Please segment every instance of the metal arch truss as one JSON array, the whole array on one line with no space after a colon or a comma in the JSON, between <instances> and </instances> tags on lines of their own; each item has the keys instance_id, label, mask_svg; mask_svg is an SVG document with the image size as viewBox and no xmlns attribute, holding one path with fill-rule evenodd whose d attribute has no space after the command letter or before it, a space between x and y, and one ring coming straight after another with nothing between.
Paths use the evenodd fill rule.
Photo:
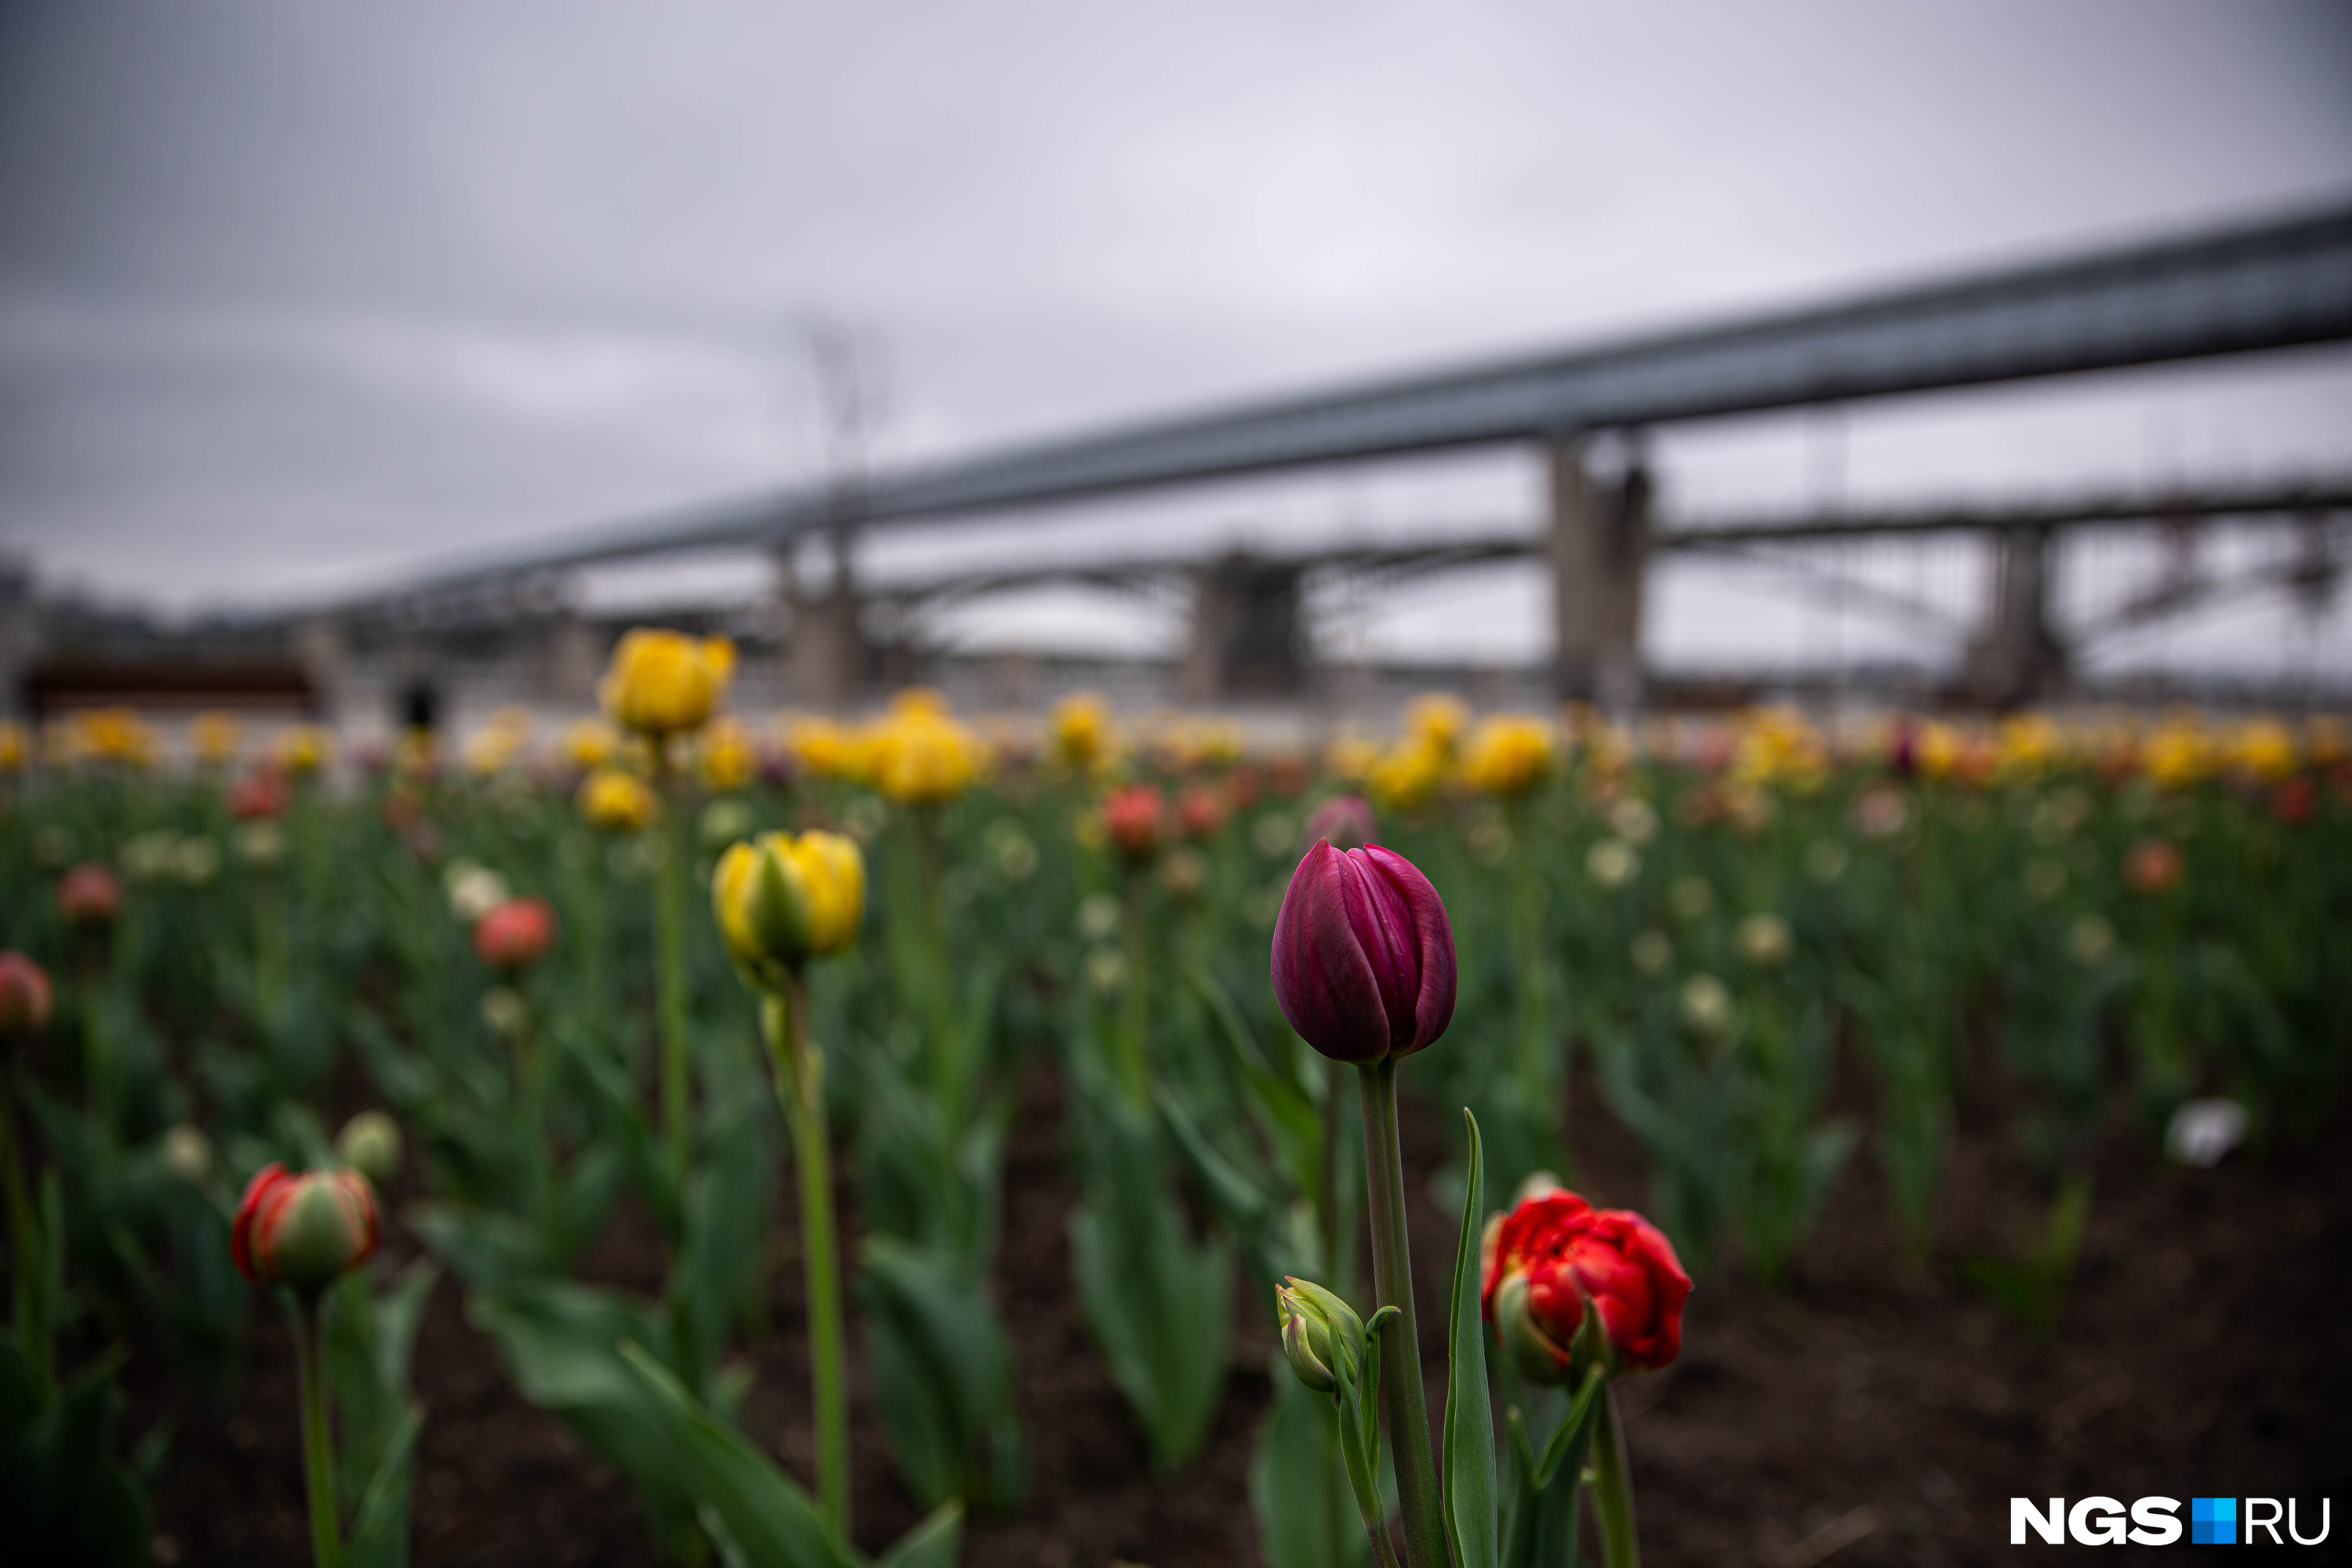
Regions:
<instances>
[{"instance_id":1,"label":"metal arch truss","mask_svg":"<svg viewBox=\"0 0 2352 1568\"><path fill-rule=\"evenodd\" d=\"M816 490L763 495L635 521L526 554L483 560L345 606L362 610L564 567L681 551L776 543L828 528L1001 511L1194 481L1704 417L2334 342L2352 338L2352 208L1876 294L1851 301L1297 395L982 455L874 479L853 493Z\"/></svg>"}]
</instances>

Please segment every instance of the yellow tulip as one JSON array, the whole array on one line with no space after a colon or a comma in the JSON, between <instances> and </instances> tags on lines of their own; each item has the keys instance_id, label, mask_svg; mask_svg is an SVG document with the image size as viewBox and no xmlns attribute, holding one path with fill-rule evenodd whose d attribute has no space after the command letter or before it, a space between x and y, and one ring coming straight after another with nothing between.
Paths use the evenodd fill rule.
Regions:
<instances>
[{"instance_id":1,"label":"yellow tulip","mask_svg":"<svg viewBox=\"0 0 2352 1568\"><path fill-rule=\"evenodd\" d=\"M903 805L933 805L954 798L978 778L987 756L980 739L940 707L906 705L904 697L892 712L868 732L869 758L873 784L886 796Z\"/></svg>"},{"instance_id":2,"label":"yellow tulip","mask_svg":"<svg viewBox=\"0 0 2352 1568\"><path fill-rule=\"evenodd\" d=\"M1050 722L1055 756L1063 766L1076 773L1089 773L1108 759L1115 743L1112 715L1108 703L1096 693L1083 692L1065 698L1053 708Z\"/></svg>"},{"instance_id":3,"label":"yellow tulip","mask_svg":"<svg viewBox=\"0 0 2352 1568\"><path fill-rule=\"evenodd\" d=\"M2060 759L2063 742L2058 727L2044 715L2019 714L2003 721L1999 735L1997 773L2002 779L2029 781L2038 777Z\"/></svg>"},{"instance_id":4,"label":"yellow tulip","mask_svg":"<svg viewBox=\"0 0 2352 1568\"><path fill-rule=\"evenodd\" d=\"M1527 794L1549 774L1555 759L1555 741L1549 724L1527 715L1495 715L1482 721L1471 737L1465 757L1464 773L1467 781L1481 791L1504 797Z\"/></svg>"},{"instance_id":5,"label":"yellow tulip","mask_svg":"<svg viewBox=\"0 0 2352 1568\"><path fill-rule=\"evenodd\" d=\"M333 752L333 737L322 725L299 724L281 731L273 748L278 766L295 776L307 776L318 773L331 762Z\"/></svg>"},{"instance_id":6,"label":"yellow tulip","mask_svg":"<svg viewBox=\"0 0 2352 1568\"><path fill-rule=\"evenodd\" d=\"M2210 741L2193 719L2179 719L2168 721L2145 739L2141 750L2141 763L2148 776L2158 784L2169 788L2193 784L2210 773L2213 760Z\"/></svg>"},{"instance_id":7,"label":"yellow tulip","mask_svg":"<svg viewBox=\"0 0 2352 1568\"><path fill-rule=\"evenodd\" d=\"M698 728L709 720L725 689L736 661L732 644L722 638L696 638L671 630L640 627L625 634L599 686L599 699L606 712L624 728L656 738Z\"/></svg>"},{"instance_id":8,"label":"yellow tulip","mask_svg":"<svg viewBox=\"0 0 2352 1568\"><path fill-rule=\"evenodd\" d=\"M583 773L595 769L610 760L617 747L619 739L612 725L602 719L583 718L573 722L565 729L561 745L563 757L572 767Z\"/></svg>"},{"instance_id":9,"label":"yellow tulip","mask_svg":"<svg viewBox=\"0 0 2352 1568\"><path fill-rule=\"evenodd\" d=\"M1362 783L1382 754L1370 742L1357 734L1342 734L1330 742L1325 755L1326 768L1337 778L1347 783Z\"/></svg>"},{"instance_id":10,"label":"yellow tulip","mask_svg":"<svg viewBox=\"0 0 2352 1568\"><path fill-rule=\"evenodd\" d=\"M799 836L775 831L731 846L720 858L711 881L714 910L731 955L761 984L771 985L810 958L839 953L854 942L863 920L865 879L862 857L855 842L838 834L815 829Z\"/></svg>"},{"instance_id":11,"label":"yellow tulip","mask_svg":"<svg viewBox=\"0 0 2352 1568\"><path fill-rule=\"evenodd\" d=\"M798 764L820 777L848 782L864 782L869 774L869 749L863 735L838 721L824 718L802 718L789 723L786 743Z\"/></svg>"},{"instance_id":12,"label":"yellow tulip","mask_svg":"<svg viewBox=\"0 0 2352 1568\"><path fill-rule=\"evenodd\" d=\"M2231 751L2232 763L2239 772L2264 782L2275 782L2295 773L2299 761L2294 737L2285 725L2273 719L2258 719L2241 725L2232 738Z\"/></svg>"},{"instance_id":13,"label":"yellow tulip","mask_svg":"<svg viewBox=\"0 0 2352 1568\"><path fill-rule=\"evenodd\" d=\"M1454 753L1470 725L1470 710L1460 698L1445 693L1429 693L1415 699L1406 709L1405 726L1408 737L1431 743L1449 761Z\"/></svg>"},{"instance_id":14,"label":"yellow tulip","mask_svg":"<svg viewBox=\"0 0 2352 1568\"><path fill-rule=\"evenodd\" d=\"M1374 800L1384 808L1410 811L1419 809L1434 797L1447 773L1450 751L1433 737L1424 732L1402 738L1366 772L1364 781Z\"/></svg>"},{"instance_id":15,"label":"yellow tulip","mask_svg":"<svg viewBox=\"0 0 2352 1568\"><path fill-rule=\"evenodd\" d=\"M698 763L705 787L716 795L738 790L750 782L757 769L758 754L748 729L739 721L722 720L711 723L700 742Z\"/></svg>"},{"instance_id":16,"label":"yellow tulip","mask_svg":"<svg viewBox=\"0 0 2352 1568\"><path fill-rule=\"evenodd\" d=\"M1192 733L1191 761L1195 764L1215 768L1226 768L1237 764L1247 752L1246 734L1236 725L1226 721L1204 721L1193 726Z\"/></svg>"},{"instance_id":17,"label":"yellow tulip","mask_svg":"<svg viewBox=\"0 0 2352 1568\"><path fill-rule=\"evenodd\" d=\"M888 705L888 711L894 717L949 717L952 710L945 696L935 689L927 687L908 687L901 689L893 696Z\"/></svg>"},{"instance_id":18,"label":"yellow tulip","mask_svg":"<svg viewBox=\"0 0 2352 1568\"><path fill-rule=\"evenodd\" d=\"M492 721L468 738L462 753L468 771L486 776L501 773L514 764L527 740L527 731L494 718Z\"/></svg>"},{"instance_id":19,"label":"yellow tulip","mask_svg":"<svg viewBox=\"0 0 2352 1568\"><path fill-rule=\"evenodd\" d=\"M1966 746L1965 740L1960 731L1949 724L1929 720L1920 725L1916 734L1914 754L1917 770L1922 776L1937 780L1948 779L1959 771Z\"/></svg>"},{"instance_id":20,"label":"yellow tulip","mask_svg":"<svg viewBox=\"0 0 2352 1568\"><path fill-rule=\"evenodd\" d=\"M1776 782L1784 783L1802 793L1808 793L1826 779L1829 759L1826 746L1806 719L1793 709L1773 708L1753 713L1745 723L1734 751L1734 771L1738 782L1752 787Z\"/></svg>"},{"instance_id":21,"label":"yellow tulip","mask_svg":"<svg viewBox=\"0 0 2352 1568\"><path fill-rule=\"evenodd\" d=\"M197 761L208 767L217 767L234 761L240 744L240 725L234 715L224 711L209 710L196 715L190 724L190 742Z\"/></svg>"},{"instance_id":22,"label":"yellow tulip","mask_svg":"<svg viewBox=\"0 0 2352 1568\"><path fill-rule=\"evenodd\" d=\"M12 774L22 772L28 765L30 747L26 731L22 725L13 721L0 721L0 773Z\"/></svg>"},{"instance_id":23,"label":"yellow tulip","mask_svg":"<svg viewBox=\"0 0 2352 1568\"><path fill-rule=\"evenodd\" d=\"M115 708L89 711L79 716L75 742L79 754L93 760L144 768L153 761L156 748L152 733L130 708Z\"/></svg>"},{"instance_id":24,"label":"yellow tulip","mask_svg":"<svg viewBox=\"0 0 2352 1568\"><path fill-rule=\"evenodd\" d=\"M659 797L644 779L621 769L606 766L594 769L581 784L576 800L583 816L592 826L609 831L638 831L651 825L660 815Z\"/></svg>"}]
</instances>

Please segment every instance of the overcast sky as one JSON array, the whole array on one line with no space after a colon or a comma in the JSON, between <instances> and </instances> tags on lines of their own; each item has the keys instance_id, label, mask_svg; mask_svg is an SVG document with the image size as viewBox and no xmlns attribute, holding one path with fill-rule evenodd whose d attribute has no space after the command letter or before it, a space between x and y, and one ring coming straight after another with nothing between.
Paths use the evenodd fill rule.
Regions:
<instances>
[{"instance_id":1,"label":"overcast sky","mask_svg":"<svg viewBox=\"0 0 2352 1568\"><path fill-rule=\"evenodd\" d=\"M1566 5L838 5L626 4L13 3L0 8L0 542L53 580L180 606L310 595L389 580L436 558L814 475L822 449L801 325L815 315L856 324L874 347L887 400L873 440L877 465L1363 373L1554 343L2352 198L2352 8L2335 4ZM2334 353L1857 412L1829 433L1801 419L1692 432L1665 447L1669 498L1689 510L1741 510L1820 490L1936 493L2352 468L2352 354ZM1322 476L1089 514L1329 532L1532 515L1529 466L1509 454L1397 474Z\"/></svg>"}]
</instances>

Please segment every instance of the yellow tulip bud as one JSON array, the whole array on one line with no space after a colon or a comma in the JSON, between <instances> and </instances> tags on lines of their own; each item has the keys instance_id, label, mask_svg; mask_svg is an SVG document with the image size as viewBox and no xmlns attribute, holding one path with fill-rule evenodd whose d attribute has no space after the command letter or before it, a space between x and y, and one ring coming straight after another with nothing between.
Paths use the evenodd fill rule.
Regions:
<instances>
[{"instance_id":1,"label":"yellow tulip bud","mask_svg":"<svg viewBox=\"0 0 2352 1568\"><path fill-rule=\"evenodd\" d=\"M562 749L565 759L573 768L585 772L601 766L611 758L618 743L618 737L607 721L596 719L581 719L569 725L562 735Z\"/></svg>"},{"instance_id":2,"label":"yellow tulip bud","mask_svg":"<svg viewBox=\"0 0 2352 1568\"><path fill-rule=\"evenodd\" d=\"M660 804L656 793L644 780L624 770L609 766L597 768L582 783L577 798L582 816L592 826L609 831L638 831L651 825L659 816Z\"/></svg>"},{"instance_id":3,"label":"yellow tulip bud","mask_svg":"<svg viewBox=\"0 0 2352 1568\"><path fill-rule=\"evenodd\" d=\"M741 788L751 781L758 767L758 752L748 730L740 721L721 720L711 724L701 739L698 761L704 786L714 794L723 794Z\"/></svg>"},{"instance_id":4,"label":"yellow tulip bud","mask_svg":"<svg viewBox=\"0 0 2352 1568\"><path fill-rule=\"evenodd\" d=\"M1054 707L1050 721L1055 756L1061 765L1077 773L1091 771L1108 759L1114 743L1113 721L1109 707L1101 697L1088 691L1065 698Z\"/></svg>"},{"instance_id":5,"label":"yellow tulip bud","mask_svg":"<svg viewBox=\"0 0 2352 1568\"><path fill-rule=\"evenodd\" d=\"M306 723L290 726L277 737L274 752L278 766L289 773L299 777L318 773L331 762L334 747L333 735L324 726Z\"/></svg>"},{"instance_id":6,"label":"yellow tulip bud","mask_svg":"<svg viewBox=\"0 0 2352 1568\"><path fill-rule=\"evenodd\" d=\"M1464 762L1464 773L1473 787L1496 795L1513 796L1526 794L1549 774L1554 763L1555 742L1550 727L1539 720L1524 716L1498 715L1484 721L1471 737Z\"/></svg>"},{"instance_id":7,"label":"yellow tulip bud","mask_svg":"<svg viewBox=\"0 0 2352 1568\"><path fill-rule=\"evenodd\" d=\"M190 744L199 763L207 767L219 767L234 760L240 746L241 727L234 715L224 711L207 710L195 716L189 728Z\"/></svg>"},{"instance_id":8,"label":"yellow tulip bud","mask_svg":"<svg viewBox=\"0 0 2352 1568\"><path fill-rule=\"evenodd\" d=\"M975 781L986 760L985 747L977 735L932 701L912 702L903 693L900 701L870 734L870 760L874 784L884 795L903 805L936 804L955 798Z\"/></svg>"},{"instance_id":9,"label":"yellow tulip bud","mask_svg":"<svg viewBox=\"0 0 2352 1568\"><path fill-rule=\"evenodd\" d=\"M818 829L796 836L774 831L731 846L720 858L712 881L713 909L731 954L761 984L771 984L809 958L839 953L854 942L863 920L865 876L862 857L854 840Z\"/></svg>"},{"instance_id":10,"label":"yellow tulip bud","mask_svg":"<svg viewBox=\"0 0 2352 1568\"><path fill-rule=\"evenodd\" d=\"M645 735L660 736L698 728L709 719L732 672L735 658L732 644L722 638L700 639L666 629L636 628L623 636L599 688L600 702L618 724Z\"/></svg>"},{"instance_id":11,"label":"yellow tulip bud","mask_svg":"<svg viewBox=\"0 0 2352 1568\"><path fill-rule=\"evenodd\" d=\"M1409 736L1428 744L1445 757L1451 757L1470 725L1470 710L1460 698L1445 693L1430 693L1415 699L1407 708L1404 723Z\"/></svg>"}]
</instances>

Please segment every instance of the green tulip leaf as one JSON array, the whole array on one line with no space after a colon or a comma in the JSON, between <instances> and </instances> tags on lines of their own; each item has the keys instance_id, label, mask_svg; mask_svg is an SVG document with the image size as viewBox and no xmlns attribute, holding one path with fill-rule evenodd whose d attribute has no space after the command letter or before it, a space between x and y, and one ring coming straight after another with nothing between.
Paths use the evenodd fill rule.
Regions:
<instances>
[{"instance_id":1,"label":"green tulip leaf","mask_svg":"<svg viewBox=\"0 0 2352 1568\"><path fill-rule=\"evenodd\" d=\"M688 1490L698 1504L716 1514L749 1568L855 1568L856 1558L835 1541L813 1502L763 1453L706 1410L677 1378L635 1342L621 1344L619 1355L649 1394Z\"/></svg>"},{"instance_id":2,"label":"green tulip leaf","mask_svg":"<svg viewBox=\"0 0 2352 1568\"><path fill-rule=\"evenodd\" d=\"M1444 1424L1442 1493L1446 1527L1456 1568L1500 1568L1500 1543L1497 1521L1497 1470L1490 1394L1486 1377L1479 1273L1485 1164L1476 1120L1465 1110L1467 1134L1466 1190L1454 1277L1448 1327L1448 1385Z\"/></svg>"}]
</instances>

